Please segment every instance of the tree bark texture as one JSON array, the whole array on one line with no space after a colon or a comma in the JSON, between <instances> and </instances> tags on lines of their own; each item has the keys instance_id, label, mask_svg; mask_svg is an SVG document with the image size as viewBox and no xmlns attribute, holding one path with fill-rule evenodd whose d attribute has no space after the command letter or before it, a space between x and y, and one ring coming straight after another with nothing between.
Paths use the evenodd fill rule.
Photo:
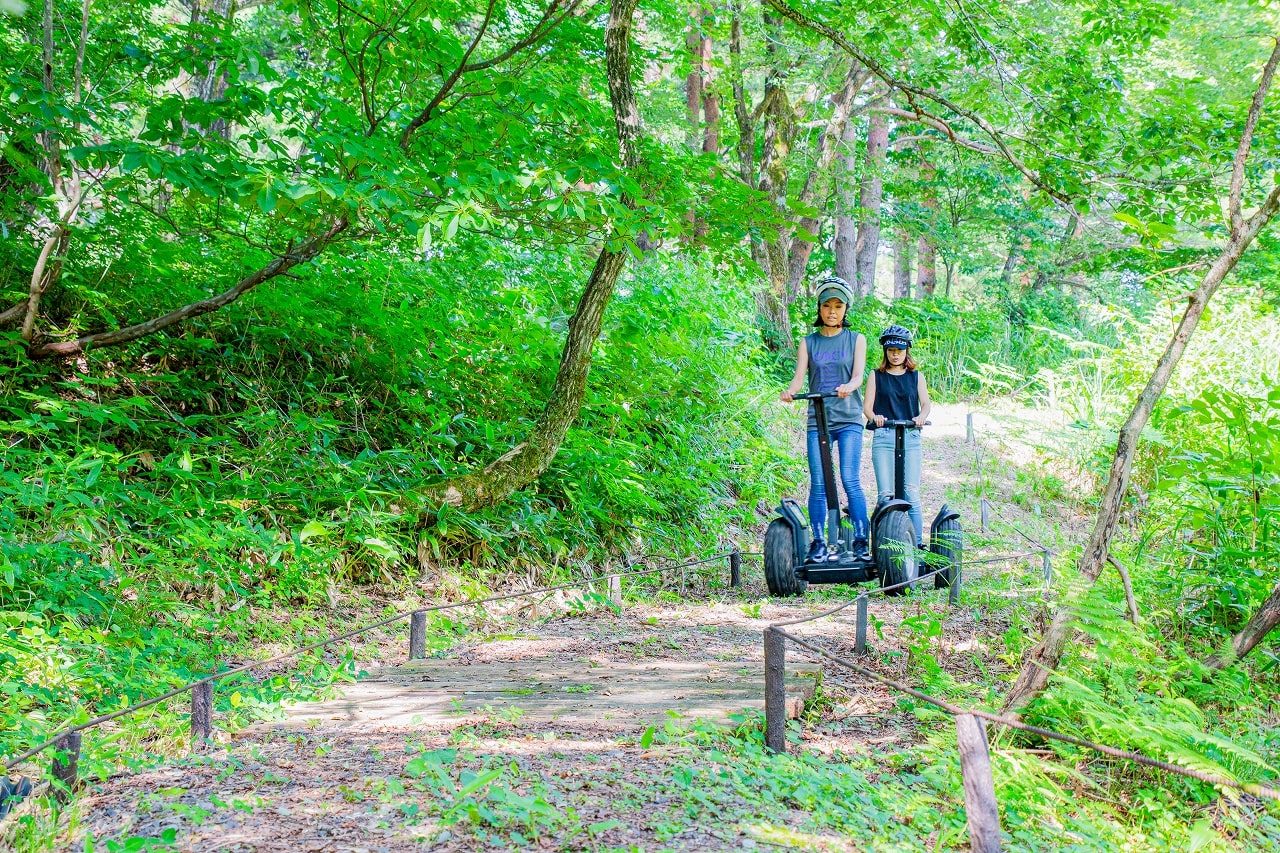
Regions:
<instances>
[{"instance_id":1,"label":"tree bark texture","mask_svg":"<svg viewBox=\"0 0 1280 853\"><path fill-rule=\"evenodd\" d=\"M859 198L859 220L857 240L857 290L867 296L874 292L877 261L880 238L880 212L883 190L883 181L882 177L888 141L888 117L881 111L873 110L870 115L867 142L864 154L864 168Z\"/></svg>"},{"instance_id":2,"label":"tree bark texture","mask_svg":"<svg viewBox=\"0 0 1280 853\"><path fill-rule=\"evenodd\" d=\"M1243 629L1232 637L1231 641L1224 650L1204 662L1212 670L1219 670L1227 667L1246 656L1264 640L1280 623L1280 585L1277 585L1264 602L1253 614Z\"/></svg>"},{"instance_id":3,"label":"tree bark texture","mask_svg":"<svg viewBox=\"0 0 1280 853\"><path fill-rule=\"evenodd\" d=\"M685 86L686 104L686 144L690 151L696 151L698 146L704 79L702 51L703 40L702 29L703 11L700 3L695 3L690 7L688 28L686 32L685 41L690 67Z\"/></svg>"},{"instance_id":4,"label":"tree bark texture","mask_svg":"<svg viewBox=\"0 0 1280 853\"><path fill-rule=\"evenodd\" d=\"M207 63L204 73L195 75L191 82L191 96L205 103L220 100L225 94L229 81L226 73L219 68L220 63L216 58ZM203 23L207 28L232 26L232 0L196 0L192 5L191 17L193 23ZM230 130L225 120L221 118L213 120L209 126L198 128L201 132L228 138Z\"/></svg>"},{"instance_id":5,"label":"tree bark texture","mask_svg":"<svg viewBox=\"0 0 1280 853\"><path fill-rule=\"evenodd\" d=\"M934 295L937 280L936 265L936 245L931 235L927 231L920 236L917 251L917 275L916 282L920 298ZM921 184L927 187L932 184L936 171L922 153L920 174ZM921 202L922 206L932 215L936 214L938 206L937 198L931 190L926 190Z\"/></svg>"},{"instance_id":6,"label":"tree bark texture","mask_svg":"<svg viewBox=\"0 0 1280 853\"><path fill-rule=\"evenodd\" d=\"M760 112L764 119L761 162L758 189L769 197L775 206L778 222L787 220L787 160L795 129L794 113L785 88L786 68L777 48L781 35L781 20L766 13L763 17L767 36L766 52L770 60ZM761 239L766 277L765 288L756 292L755 297L766 327L766 339L776 351L793 352L796 344L791 340L789 307L787 297L788 270L786 236L778 225L771 224L763 227Z\"/></svg>"},{"instance_id":7,"label":"tree bark texture","mask_svg":"<svg viewBox=\"0 0 1280 853\"><path fill-rule=\"evenodd\" d=\"M847 122L842 137L844 152L839 159L840 167L836 174L837 188L837 210L833 248L835 274L857 288L857 221L855 215L858 199L856 184L857 164L856 146L858 138L858 128L854 122Z\"/></svg>"},{"instance_id":8,"label":"tree bark texture","mask_svg":"<svg viewBox=\"0 0 1280 853\"><path fill-rule=\"evenodd\" d=\"M585 396L593 348L601 330L605 309L626 263L626 250L613 250L607 244L601 250L569 326L554 385L543 410L526 440L481 470L421 489L420 495L429 504L471 511L499 503L540 476L553 460L570 426L576 420ZM624 166L635 176L640 168L637 144L641 130L640 118L631 81L630 34L637 0L612 0L605 39L608 86ZM634 200L624 196L623 201L630 208Z\"/></svg>"},{"instance_id":9,"label":"tree bark texture","mask_svg":"<svg viewBox=\"0 0 1280 853\"><path fill-rule=\"evenodd\" d=\"M894 284L893 299L905 299L910 297L911 285L912 241L908 233L902 229L897 229L894 245Z\"/></svg>"},{"instance_id":10,"label":"tree bark texture","mask_svg":"<svg viewBox=\"0 0 1280 853\"><path fill-rule=\"evenodd\" d=\"M1195 292L1190 295L1187 307L1174 333L1120 431L1109 477L1092 534L1077 564L1078 571L1090 586L1096 581L1106 564L1109 549L1120 515L1140 435L1186 348L1210 299L1263 227L1270 222L1280 208L1280 187L1275 187L1261 206L1246 222L1241 220ZM1018 678L1006 699L1005 709L1015 711L1022 709L1047 685L1049 676L1059 663L1074 626L1075 611L1065 605L1056 614L1042 639L1028 654ZM1268 68L1271 72L1280 57L1279 43ZM1268 73L1263 79L1269 84L1270 77Z\"/></svg>"},{"instance_id":11,"label":"tree bark texture","mask_svg":"<svg viewBox=\"0 0 1280 853\"><path fill-rule=\"evenodd\" d=\"M815 162L807 175L798 199L798 207L813 207L821 192L839 149L839 142L847 126L853 99L865 78L865 72L854 62L848 71L843 85L833 100L831 116L819 137ZM796 231L791 240L787 268L787 301L792 303L802 291L808 261L813 251L821 219L807 216L799 220ZM809 236L802 239L801 232Z\"/></svg>"}]
</instances>

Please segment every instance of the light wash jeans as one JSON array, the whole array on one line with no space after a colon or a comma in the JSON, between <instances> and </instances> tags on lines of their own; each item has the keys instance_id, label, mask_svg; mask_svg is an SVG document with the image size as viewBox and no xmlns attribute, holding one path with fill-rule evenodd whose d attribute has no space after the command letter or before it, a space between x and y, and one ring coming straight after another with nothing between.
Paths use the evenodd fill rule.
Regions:
<instances>
[{"instance_id":1,"label":"light wash jeans","mask_svg":"<svg viewBox=\"0 0 1280 853\"><path fill-rule=\"evenodd\" d=\"M848 499L856 540L867 540L869 527L866 501L860 481L860 470L864 428L860 425L850 425L830 430L830 434L833 456L838 452L838 476L843 484ZM817 429L809 429L808 434L808 458L810 474L810 491L808 501L808 509L814 540L825 542L827 514L825 488L823 482L818 434Z\"/></svg>"},{"instance_id":2,"label":"light wash jeans","mask_svg":"<svg viewBox=\"0 0 1280 853\"><path fill-rule=\"evenodd\" d=\"M922 521L919 491L921 476L921 430L908 428L905 432L905 469L904 474L906 498L911 504L909 514L915 530L917 544L922 543ZM872 460L877 482L878 501L886 500L894 496L894 454L895 432L894 428L879 428L874 431L872 445Z\"/></svg>"}]
</instances>

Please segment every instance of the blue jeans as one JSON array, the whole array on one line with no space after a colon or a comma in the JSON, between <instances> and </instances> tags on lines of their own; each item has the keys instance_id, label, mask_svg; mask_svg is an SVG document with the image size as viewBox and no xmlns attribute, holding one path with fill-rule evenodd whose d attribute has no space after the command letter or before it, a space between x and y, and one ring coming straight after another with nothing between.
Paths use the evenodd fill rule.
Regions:
<instances>
[{"instance_id":1,"label":"blue jeans","mask_svg":"<svg viewBox=\"0 0 1280 853\"><path fill-rule=\"evenodd\" d=\"M867 540L869 525L865 498L860 481L860 465L864 428L860 425L849 425L829 430L833 454L838 448L839 464L839 477L844 486L854 527L854 539ZM808 511L814 538L820 542L824 542L827 516L827 505L822 470L818 433L817 429L809 429L808 434L808 459L810 474L810 491L808 501Z\"/></svg>"},{"instance_id":2,"label":"blue jeans","mask_svg":"<svg viewBox=\"0 0 1280 853\"><path fill-rule=\"evenodd\" d=\"M921 477L921 432L917 429L907 429L904 438L904 482L906 498L911 504L909 514L914 527L917 543L923 542L919 489ZM891 428L881 428L874 431L872 446L872 461L877 483L878 500L882 501L893 497L895 488L894 463L895 430Z\"/></svg>"}]
</instances>

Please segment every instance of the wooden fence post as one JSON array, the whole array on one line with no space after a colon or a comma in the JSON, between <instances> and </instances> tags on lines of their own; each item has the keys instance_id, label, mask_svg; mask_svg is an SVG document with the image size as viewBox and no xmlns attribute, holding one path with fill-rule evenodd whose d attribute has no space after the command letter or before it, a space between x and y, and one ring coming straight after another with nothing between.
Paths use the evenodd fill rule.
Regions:
<instances>
[{"instance_id":1,"label":"wooden fence post","mask_svg":"<svg viewBox=\"0 0 1280 853\"><path fill-rule=\"evenodd\" d=\"M982 498L980 501L981 530L984 535L988 532L989 524L989 504L986 498Z\"/></svg>"},{"instance_id":2,"label":"wooden fence post","mask_svg":"<svg viewBox=\"0 0 1280 853\"><path fill-rule=\"evenodd\" d=\"M972 853L1001 853L1001 834L987 739L983 720L971 714L958 714L955 718L962 773L966 812Z\"/></svg>"},{"instance_id":3,"label":"wooden fence post","mask_svg":"<svg viewBox=\"0 0 1280 853\"><path fill-rule=\"evenodd\" d=\"M786 725L787 721L785 687L785 638L779 630L774 628L766 628L764 632L765 683L766 747L775 752L786 752Z\"/></svg>"},{"instance_id":4,"label":"wooden fence post","mask_svg":"<svg viewBox=\"0 0 1280 853\"><path fill-rule=\"evenodd\" d=\"M741 588L741 553L735 549L729 554L730 576L730 588Z\"/></svg>"},{"instance_id":5,"label":"wooden fence post","mask_svg":"<svg viewBox=\"0 0 1280 853\"><path fill-rule=\"evenodd\" d=\"M857 597L856 622L856 633L855 652L860 655L867 653L866 640L868 617L868 594L864 591Z\"/></svg>"},{"instance_id":6,"label":"wooden fence post","mask_svg":"<svg viewBox=\"0 0 1280 853\"><path fill-rule=\"evenodd\" d=\"M426 613L422 611L416 611L411 614L409 660L425 659L426 653Z\"/></svg>"},{"instance_id":7,"label":"wooden fence post","mask_svg":"<svg viewBox=\"0 0 1280 853\"><path fill-rule=\"evenodd\" d=\"M968 412L966 415L966 444L975 444L976 442L974 429L973 414Z\"/></svg>"},{"instance_id":8,"label":"wooden fence post","mask_svg":"<svg viewBox=\"0 0 1280 853\"><path fill-rule=\"evenodd\" d=\"M959 562L954 568L951 581L948 592L948 602L950 606L958 606L960 599L960 592L962 581L962 565Z\"/></svg>"},{"instance_id":9,"label":"wooden fence post","mask_svg":"<svg viewBox=\"0 0 1280 853\"><path fill-rule=\"evenodd\" d=\"M212 736L212 714L213 684L210 680L196 685L191 689L191 748L193 752L200 752L204 750Z\"/></svg>"},{"instance_id":10,"label":"wooden fence post","mask_svg":"<svg viewBox=\"0 0 1280 853\"><path fill-rule=\"evenodd\" d=\"M1053 582L1053 569L1049 550L1047 548L1042 551L1043 569L1046 586L1051 586Z\"/></svg>"},{"instance_id":11,"label":"wooden fence post","mask_svg":"<svg viewBox=\"0 0 1280 853\"><path fill-rule=\"evenodd\" d=\"M608 588L609 600L614 604L619 606L623 603L621 581L620 575L608 575Z\"/></svg>"},{"instance_id":12,"label":"wooden fence post","mask_svg":"<svg viewBox=\"0 0 1280 853\"><path fill-rule=\"evenodd\" d=\"M55 787L54 796L59 803L66 803L70 798L72 790L76 787L78 779L78 761L82 744L82 733L78 730L62 736L55 744L55 748L62 756L55 755L52 764L52 777L66 787Z\"/></svg>"}]
</instances>

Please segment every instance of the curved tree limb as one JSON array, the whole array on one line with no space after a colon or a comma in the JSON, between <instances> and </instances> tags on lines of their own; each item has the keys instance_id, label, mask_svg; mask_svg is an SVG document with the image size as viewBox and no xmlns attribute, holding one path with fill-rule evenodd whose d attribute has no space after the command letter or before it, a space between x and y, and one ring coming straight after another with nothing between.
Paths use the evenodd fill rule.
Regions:
<instances>
[{"instance_id":1,"label":"curved tree limb","mask_svg":"<svg viewBox=\"0 0 1280 853\"><path fill-rule=\"evenodd\" d=\"M1227 647L1204 662L1209 669L1214 671L1226 668L1247 655L1268 636L1270 632L1280 625L1280 584L1271 591L1269 596L1251 617L1243 629L1234 635Z\"/></svg>"},{"instance_id":2,"label":"curved tree limb","mask_svg":"<svg viewBox=\"0 0 1280 853\"><path fill-rule=\"evenodd\" d=\"M340 234L349 227L349 219L341 217L332 222L327 230L290 249L260 269L243 278L230 288L214 296L188 304L161 316L120 329L83 336L73 340L46 343L33 349L30 354L32 358L68 357L82 354L92 347L118 345L150 335L189 319L220 309L265 282L287 273L294 267L314 259Z\"/></svg>"},{"instance_id":3,"label":"curved tree limb","mask_svg":"<svg viewBox=\"0 0 1280 853\"><path fill-rule=\"evenodd\" d=\"M592 350L602 328L604 312L626 263L626 249L616 245L618 234L612 247L608 243L602 248L570 323L554 385L542 412L525 440L481 470L419 489L418 498L432 507L449 506L469 512L499 503L540 476L555 457L568 430L579 414L587 387ZM637 146L641 132L640 117L631 81L630 34L637 0L611 0L610 13L605 35L607 79L621 156L625 168L636 176L642 167ZM634 207L635 201L624 195L622 201L628 208Z\"/></svg>"},{"instance_id":4,"label":"curved tree limb","mask_svg":"<svg viewBox=\"0 0 1280 853\"><path fill-rule=\"evenodd\" d=\"M1119 519L1140 435L1182 356L1210 299L1260 232L1280 211L1280 184L1271 190L1258 210L1246 220L1241 217L1238 197L1232 200L1230 211L1233 226L1221 252L1205 274L1198 288L1189 295L1187 307L1176 329L1120 431L1109 477L1092 534L1077 563L1078 571L1089 585L1095 583L1107 562L1110 547ZM1041 640L1027 655L1022 669L1006 700L1005 709L1018 712L1046 687L1049 677L1058 664L1073 632L1076 614L1073 608L1064 605L1056 614ZM1280 57L1280 41L1277 41L1259 81L1237 151L1237 168L1232 172L1243 175L1254 129Z\"/></svg>"}]
</instances>

